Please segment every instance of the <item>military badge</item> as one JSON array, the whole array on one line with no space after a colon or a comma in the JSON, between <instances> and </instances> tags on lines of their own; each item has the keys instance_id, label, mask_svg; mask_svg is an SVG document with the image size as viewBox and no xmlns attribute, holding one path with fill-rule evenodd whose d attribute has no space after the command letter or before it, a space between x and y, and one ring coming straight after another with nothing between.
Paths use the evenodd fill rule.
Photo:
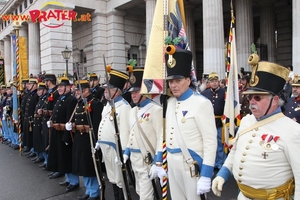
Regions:
<instances>
[{"instance_id":1,"label":"military badge","mask_svg":"<svg viewBox=\"0 0 300 200\"><path fill-rule=\"evenodd\" d=\"M136 77L133 75L131 75L129 79L130 83L133 84L136 82Z\"/></svg>"},{"instance_id":2,"label":"military badge","mask_svg":"<svg viewBox=\"0 0 300 200\"><path fill-rule=\"evenodd\" d=\"M277 140L278 142L279 136L274 136L270 134L264 134L261 136L262 140L260 143L261 146L267 150L271 150L271 149L275 151L279 149L279 147L277 143L276 144Z\"/></svg>"}]
</instances>

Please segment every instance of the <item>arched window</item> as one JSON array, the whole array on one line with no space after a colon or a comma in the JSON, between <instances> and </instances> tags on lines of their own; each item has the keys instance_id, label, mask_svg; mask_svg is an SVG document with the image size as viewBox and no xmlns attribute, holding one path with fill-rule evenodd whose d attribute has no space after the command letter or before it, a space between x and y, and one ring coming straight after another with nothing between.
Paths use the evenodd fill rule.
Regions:
<instances>
[{"instance_id":1,"label":"arched window","mask_svg":"<svg viewBox=\"0 0 300 200\"><path fill-rule=\"evenodd\" d=\"M27 0L24 0L24 7L26 10L27 6Z\"/></svg>"},{"instance_id":2,"label":"arched window","mask_svg":"<svg viewBox=\"0 0 300 200\"><path fill-rule=\"evenodd\" d=\"M19 9L19 13L22 13L23 9L22 11L23 7L22 9L22 4L20 4Z\"/></svg>"}]
</instances>

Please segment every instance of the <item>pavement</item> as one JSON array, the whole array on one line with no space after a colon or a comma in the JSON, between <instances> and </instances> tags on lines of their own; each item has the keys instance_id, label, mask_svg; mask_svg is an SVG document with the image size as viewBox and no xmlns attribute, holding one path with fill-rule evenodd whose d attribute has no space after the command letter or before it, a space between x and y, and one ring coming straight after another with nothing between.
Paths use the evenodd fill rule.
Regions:
<instances>
[{"instance_id":1,"label":"pavement","mask_svg":"<svg viewBox=\"0 0 300 200\"><path fill-rule=\"evenodd\" d=\"M56 179L49 179L47 175L49 172L38 167L39 164L33 164L30 158L20 155L18 150L14 150L6 145L0 143L0 200L72 200L76 200L81 195L85 194L85 188L81 177L80 180L80 188L69 193L65 193L65 186L59 186L59 182L64 180L64 176ZM207 196L207 200L235 200L237 195L238 191L235 181L232 179L223 187L222 197L217 197L211 191ZM105 200L114 200L113 194L112 185L106 180ZM139 198L134 189L133 186L129 186L132 200L138 200ZM158 183L157 184L158 191L160 191ZM173 198L173 200L181 200L179 199ZM167 200L171 200L170 196Z\"/></svg>"}]
</instances>

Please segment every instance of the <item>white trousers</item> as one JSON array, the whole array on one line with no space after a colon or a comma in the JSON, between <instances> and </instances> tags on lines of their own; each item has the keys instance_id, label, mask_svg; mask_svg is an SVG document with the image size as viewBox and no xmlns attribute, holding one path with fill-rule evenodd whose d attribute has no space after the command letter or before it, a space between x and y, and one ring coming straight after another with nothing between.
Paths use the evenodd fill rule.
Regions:
<instances>
[{"instance_id":1,"label":"white trousers","mask_svg":"<svg viewBox=\"0 0 300 200\"><path fill-rule=\"evenodd\" d=\"M193 178L190 176L190 172L188 164L184 162L183 155L180 153L173 154L169 153L167 154L168 170L168 178L170 189L170 191L172 199L179 200L199 200L200 198L198 194L197 196L197 182L200 178Z\"/></svg>"},{"instance_id":2,"label":"white trousers","mask_svg":"<svg viewBox=\"0 0 300 200\"><path fill-rule=\"evenodd\" d=\"M149 168L150 170L150 165L147 165L144 161L143 157L141 153L131 153L130 158L132 167L135 175L136 185L136 191L140 198L140 200L153 200L154 198L153 192L154 194L154 192L151 180L148 178Z\"/></svg>"},{"instance_id":3,"label":"white trousers","mask_svg":"<svg viewBox=\"0 0 300 200\"><path fill-rule=\"evenodd\" d=\"M101 148L104 162L105 164L107 175L108 178L111 183L115 184L120 188L122 188L122 177L120 165L115 163L115 159L117 155L115 149L112 147L106 144L101 144Z\"/></svg>"}]
</instances>

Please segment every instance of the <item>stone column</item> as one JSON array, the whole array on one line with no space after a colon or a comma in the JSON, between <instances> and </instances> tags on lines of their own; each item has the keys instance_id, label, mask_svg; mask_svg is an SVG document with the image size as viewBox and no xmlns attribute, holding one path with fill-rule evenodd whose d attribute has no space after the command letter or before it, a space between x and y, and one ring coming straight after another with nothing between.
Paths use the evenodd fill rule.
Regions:
<instances>
[{"instance_id":1,"label":"stone column","mask_svg":"<svg viewBox=\"0 0 300 200\"><path fill-rule=\"evenodd\" d=\"M109 41L107 44L107 58L108 63L114 62L112 68L123 71L126 71L127 55L125 55L125 41L124 22L124 18L125 12L115 10L107 14L107 41Z\"/></svg>"},{"instance_id":2,"label":"stone column","mask_svg":"<svg viewBox=\"0 0 300 200\"><path fill-rule=\"evenodd\" d=\"M275 50L276 46L275 41L275 14L273 5L274 5L273 1L271 0L266 0L262 1L259 1L260 9L260 43L263 44L267 45L268 61L275 62L276 62L276 54Z\"/></svg>"},{"instance_id":3,"label":"stone column","mask_svg":"<svg viewBox=\"0 0 300 200\"><path fill-rule=\"evenodd\" d=\"M93 37L92 56L93 62L90 70L88 67L87 71L92 71L96 73L101 75L105 75L105 71L103 63L103 55L105 55L106 59L108 55L107 50L107 34L106 17L104 14L98 13L93 13L92 22L92 39ZM105 59L107 64L112 62L113 61Z\"/></svg>"},{"instance_id":4,"label":"stone column","mask_svg":"<svg viewBox=\"0 0 300 200\"><path fill-rule=\"evenodd\" d=\"M300 41L300 2L297 0L293 0L292 5L292 14L293 12L292 21L292 28L293 32L292 33L293 37L292 48L292 64L294 68L293 70L296 74L300 74L300 56L299 58L300 52L300 45L299 47Z\"/></svg>"},{"instance_id":5,"label":"stone column","mask_svg":"<svg viewBox=\"0 0 300 200\"><path fill-rule=\"evenodd\" d=\"M186 27L186 33L190 49L191 53L192 51L193 58L193 62L195 70L196 72L196 63L195 38L195 29L194 18L194 14L195 6L191 4L186 4L185 9Z\"/></svg>"},{"instance_id":6,"label":"stone column","mask_svg":"<svg viewBox=\"0 0 300 200\"><path fill-rule=\"evenodd\" d=\"M40 41L40 32L39 23L36 23L28 22L28 37L29 35L28 42L28 58L29 74L31 74L31 73L35 75L41 72L41 60Z\"/></svg>"},{"instance_id":7,"label":"stone column","mask_svg":"<svg viewBox=\"0 0 300 200\"><path fill-rule=\"evenodd\" d=\"M4 42L4 50L3 54L5 62L5 69L6 83L8 83L8 82L12 77L12 71L11 58L12 50L11 45L12 47L11 42L11 38L10 36L6 36L3 38Z\"/></svg>"},{"instance_id":8,"label":"stone column","mask_svg":"<svg viewBox=\"0 0 300 200\"><path fill-rule=\"evenodd\" d=\"M207 74L214 71L218 74L220 79L225 78L225 66L224 43L224 38L223 15L223 9L222 0L207 0L203 1L203 41L204 61L203 65L204 73Z\"/></svg>"},{"instance_id":9,"label":"stone column","mask_svg":"<svg viewBox=\"0 0 300 200\"><path fill-rule=\"evenodd\" d=\"M62 74L66 71L66 61L63 57L61 52L67 47L72 50L73 46L72 39L72 21L68 20L63 20L58 21L54 19L51 19L45 22L40 23L40 37L41 67L41 71L46 71L46 73L52 73L57 75ZM65 9L63 10L69 9L71 10L75 8L60 7L52 5L48 5L42 9L48 12L54 9ZM68 71L72 76L73 61L72 53L68 63ZM44 25L51 26L60 26L56 28L49 28Z\"/></svg>"},{"instance_id":10,"label":"stone column","mask_svg":"<svg viewBox=\"0 0 300 200\"><path fill-rule=\"evenodd\" d=\"M253 17L252 6L252 0L239 0L237 1L236 2L236 8L234 9L236 14L235 16L236 18L236 33L237 59L237 63L239 68L244 67L245 71L250 71L250 67L248 63L248 58L251 53L252 53L251 49L251 45L254 41Z\"/></svg>"},{"instance_id":11,"label":"stone column","mask_svg":"<svg viewBox=\"0 0 300 200\"><path fill-rule=\"evenodd\" d=\"M157 0L145 0L146 2L146 46L148 47L149 40L150 36L151 30L153 19L155 9L156 1Z\"/></svg>"}]
</instances>

